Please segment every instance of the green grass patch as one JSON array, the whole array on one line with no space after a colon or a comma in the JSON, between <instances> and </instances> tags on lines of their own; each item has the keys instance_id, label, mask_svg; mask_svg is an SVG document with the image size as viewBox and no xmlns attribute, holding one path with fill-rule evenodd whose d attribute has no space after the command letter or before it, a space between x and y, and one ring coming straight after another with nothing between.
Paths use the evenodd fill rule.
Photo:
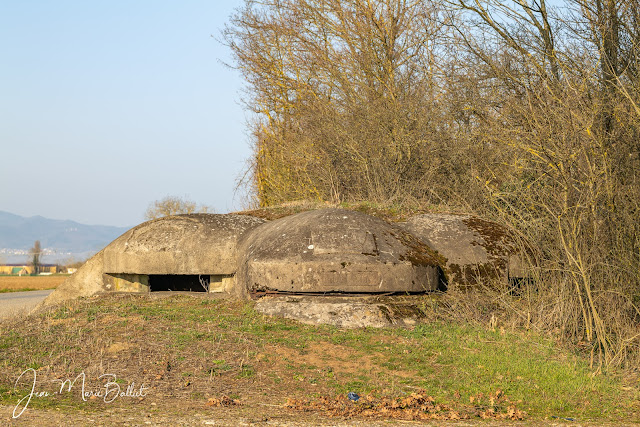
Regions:
<instances>
[{"instance_id":1,"label":"green grass patch","mask_svg":"<svg viewBox=\"0 0 640 427\"><path fill-rule=\"evenodd\" d=\"M456 391L465 399L481 394L487 395L499 389L514 401L522 401L522 408L531 414L546 415L563 414L591 418L619 415L618 400L623 399L616 375L593 375L586 360L580 359L552 342L530 333L502 333L470 326L436 323L417 327L410 331L399 331L399 335L412 339L404 349L396 347L391 352L394 370L414 370L420 387L433 391L436 396L443 398Z\"/></svg>"},{"instance_id":2,"label":"green grass patch","mask_svg":"<svg viewBox=\"0 0 640 427\"><path fill-rule=\"evenodd\" d=\"M31 291L41 290L42 289L28 288L21 288L19 289L0 289L0 293L22 292L26 292ZM47 290L50 289L56 289L54 288L47 288Z\"/></svg>"}]
</instances>

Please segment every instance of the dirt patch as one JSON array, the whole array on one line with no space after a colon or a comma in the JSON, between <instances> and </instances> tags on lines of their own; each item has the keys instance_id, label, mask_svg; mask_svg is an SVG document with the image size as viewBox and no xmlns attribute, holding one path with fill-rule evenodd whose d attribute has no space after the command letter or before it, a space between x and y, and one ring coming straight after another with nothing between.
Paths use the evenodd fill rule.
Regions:
<instances>
[{"instance_id":1,"label":"dirt patch","mask_svg":"<svg viewBox=\"0 0 640 427\"><path fill-rule=\"evenodd\" d=\"M107 354L115 354L120 353L126 350L128 350L132 347L129 344L120 342L118 342L111 344L106 350Z\"/></svg>"},{"instance_id":2,"label":"dirt patch","mask_svg":"<svg viewBox=\"0 0 640 427\"><path fill-rule=\"evenodd\" d=\"M378 374L382 371L381 367L377 364L374 357L370 355L364 355L353 349L325 342L321 343L309 343L307 347L303 350L294 349L283 347L270 346L265 349L267 353L278 354L280 361L294 361L296 363L317 368L318 371L352 375L361 373L374 374ZM410 372L405 373L410 376Z\"/></svg>"},{"instance_id":3,"label":"dirt patch","mask_svg":"<svg viewBox=\"0 0 640 427\"><path fill-rule=\"evenodd\" d=\"M407 426L406 422L395 422L388 420L359 419L339 417L328 417L324 414L313 411L299 411L283 406L263 406L257 404L250 406L203 406L190 411L162 410L158 408L141 405L135 408L122 408L108 407L100 411L92 412L44 409L33 409L26 412L18 419L10 419L14 407L0 405L0 424L21 426L47 425L58 426L63 425L120 426L142 425L163 426L227 426L231 427L244 426L274 426L304 427L313 426L352 427L372 427ZM459 426L469 427L469 420L457 423L451 421L431 422L428 425ZM484 427L499 426L504 427L505 423L492 423L482 422Z\"/></svg>"}]
</instances>

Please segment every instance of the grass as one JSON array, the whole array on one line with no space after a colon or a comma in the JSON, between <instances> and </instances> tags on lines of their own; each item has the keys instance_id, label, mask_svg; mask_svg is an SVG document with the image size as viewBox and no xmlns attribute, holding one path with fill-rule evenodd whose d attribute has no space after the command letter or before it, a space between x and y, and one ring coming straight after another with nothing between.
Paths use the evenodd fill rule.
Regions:
<instances>
[{"instance_id":1,"label":"grass","mask_svg":"<svg viewBox=\"0 0 640 427\"><path fill-rule=\"evenodd\" d=\"M354 390L362 396L399 397L422 389L439 402L458 408L490 404L491 396L503 394L532 420L558 416L599 421L623 420L638 421L638 389L622 389L620 372L606 372L594 376L585 358L533 332L493 330L463 323L438 321L408 329L371 329L343 330L329 326L308 326L287 320L266 317L251 309L252 304L181 296L152 299L147 297L115 295L89 301L81 301L32 317L22 324L0 323L0 404L11 405L25 388L14 391L12 386L20 372L29 367L39 367L43 383L50 378L67 378L83 370L93 379L110 369L124 383L144 383L153 387L150 399L161 399L167 405L181 407L215 395L236 395L248 405L257 401L281 406L291 396L344 395ZM99 408L65 396L64 407ZM34 401L32 407L51 407L51 399Z\"/></svg>"},{"instance_id":2,"label":"grass","mask_svg":"<svg viewBox=\"0 0 640 427\"><path fill-rule=\"evenodd\" d=\"M0 289L0 293L23 292L32 291L40 290L39 289L31 288L19 288L17 289ZM53 288L48 288L51 289Z\"/></svg>"}]
</instances>

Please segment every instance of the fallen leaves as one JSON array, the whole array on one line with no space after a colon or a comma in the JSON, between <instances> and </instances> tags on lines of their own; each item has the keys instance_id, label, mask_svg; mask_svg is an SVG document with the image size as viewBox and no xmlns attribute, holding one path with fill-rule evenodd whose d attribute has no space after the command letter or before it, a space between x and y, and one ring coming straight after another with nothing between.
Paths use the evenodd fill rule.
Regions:
<instances>
[{"instance_id":1,"label":"fallen leaves","mask_svg":"<svg viewBox=\"0 0 640 427\"><path fill-rule=\"evenodd\" d=\"M227 396L223 396L219 398L215 398L213 397L208 399L206 404L207 406L224 407L235 406L240 405L240 402Z\"/></svg>"},{"instance_id":2,"label":"fallen leaves","mask_svg":"<svg viewBox=\"0 0 640 427\"><path fill-rule=\"evenodd\" d=\"M407 420L459 420L475 418L507 420L521 420L525 418L526 413L517 409L515 405L509 401L501 390L491 395L489 405L480 405L480 395L470 399L471 403L477 403L473 406L461 404L455 406L438 402L423 390L405 397L395 398L378 398L371 396L364 396L356 402L352 402L344 396L330 397L324 396L314 400L298 399L289 398L284 406L294 410L324 412L327 416L346 417L387 418Z\"/></svg>"}]
</instances>

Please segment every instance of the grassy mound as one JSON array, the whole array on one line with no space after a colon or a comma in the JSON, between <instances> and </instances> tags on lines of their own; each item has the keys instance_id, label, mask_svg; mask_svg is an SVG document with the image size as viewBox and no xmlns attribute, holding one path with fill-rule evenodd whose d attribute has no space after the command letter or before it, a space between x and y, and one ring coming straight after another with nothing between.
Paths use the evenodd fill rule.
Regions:
<instances>
[{"instance_id":1,"label":"grassy mound","mask_svg":"<svg viewBox=\"0 0 640 427\"><path fill-rule=\"evenodd\" d=\"M316 413L323 417L337 416L352 419L523 419L543 419L555 416L592 420L638 420L635 390L623 389L615 373L593 375L585 359L532 332L511 332L438 320L409 329L370 329L342 330L328 326L307 326L283 319L268 318L252 310L251 304L183 295L166 296L110 295L70 303L32 317L0 325L0 404L12 408L32 387L31 371L16 382L22 371L30 367L37 376L36 390L48 392L49 396L33 397L27 409L62 408L99 413L107 404L99 393L110 380L112 389L119 388L125 395L108 403L111 411L136 406L164 411L199 411L212 406L238 406L249 412L261 408L297 413ZM65 379L72 380L84 372L85 390L98 395L81 399L79 380L71 390L59 391ZM346 398L348 391L362 396L357 402ZM144 396L134 394L144 386Z\"/></svg>"}]
</instances>

